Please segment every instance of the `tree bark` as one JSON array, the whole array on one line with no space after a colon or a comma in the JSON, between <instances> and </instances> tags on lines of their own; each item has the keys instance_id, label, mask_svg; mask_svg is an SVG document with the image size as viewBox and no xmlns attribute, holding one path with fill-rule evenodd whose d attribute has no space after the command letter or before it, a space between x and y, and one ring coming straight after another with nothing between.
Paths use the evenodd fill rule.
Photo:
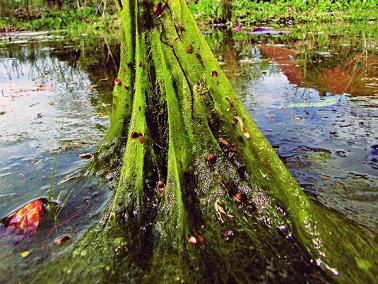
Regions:
<instances>
[{"instance_id":1,"label":"tree bark","mask_svg":"<svg viewBox=\"0 0 378 284\"><path fill-rule=\"evenodd\" d=\"M118 184L113 199L102 221L86 232L69 255L61 256L36 271L31 281L94 282L186 282L190 283L215 282L297 282L305 279L311 282L334 281L335 274L340 273L339 281L372 281L377 273L377 266L365 264L373 263L377 252L376 244L357 230L329 212L311 203L298 184L285 167L270 144L256 126L240 102L208 46L183 0L172 0L168 2L123 0L116 1L122 20L121 61L118 78L115 85L110 127L94 163L86 170L103 174L114 173Z\"/></svg>"}]
</instances>

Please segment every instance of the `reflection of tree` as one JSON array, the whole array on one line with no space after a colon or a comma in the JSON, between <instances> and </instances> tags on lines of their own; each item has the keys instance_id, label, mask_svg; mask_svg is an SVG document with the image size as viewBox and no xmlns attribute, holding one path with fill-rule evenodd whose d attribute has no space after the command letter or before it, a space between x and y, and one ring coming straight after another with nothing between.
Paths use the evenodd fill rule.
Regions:
<instances>
[{"instance_id":1,"label":"reflection of tree","mask_svg":"<svg viewBox=\"0 0 378 284\"><path fill-rule=\"evenodd\" d=\"M73 83L81 82L81 89L84 89L85 85L97 84L96 89L105 96L98 96L96 92L90 92L90 100L100 113L102 110L98 105L111 102L111 91L113 87L112 81L118 69L119 61L119 45L112 43L110 46L105 39L86 39L79 42L69 41L63 46L61 41L57 41L46 44L39 44L35 42L24 45L16 44L9 45L7 49L1 49L1 56L12 61L11 65L1 61L10 81L13 76L20 77L24 71L20 66L24 64L28 65L28 75L30 79L42 77L46 74L55 74L51 85L64 85L69 94L78 92L78 85ZM44 47L48 46L48 52ZM100 80L105 78L109 80Z\"/></svg>"},{"instance_id":2,"label":"reflection of tree","mask_svg":"<svg viewBox=\"0 0 378 284\"><path fill-rule=\"evenodd\" d=\"M280 65L284 74L286 75L290 82L302 87L315 88L322 94L329 92L336 94L345 93L349 93L353 95L373 95L377 92L376 89L367 87L366 82L370 78L377 78L378 72L373 68L368 68L368 66L377 64L378 58L376 54L351 50L350 47L344 48L340 45L336 48L330 49L334 54L331 56L323 56L317 52L308 49L301 52L301 49L292 44L293 48L261 45L260 48L268 57L272 59Z\"/></svg>"}]
</instances>

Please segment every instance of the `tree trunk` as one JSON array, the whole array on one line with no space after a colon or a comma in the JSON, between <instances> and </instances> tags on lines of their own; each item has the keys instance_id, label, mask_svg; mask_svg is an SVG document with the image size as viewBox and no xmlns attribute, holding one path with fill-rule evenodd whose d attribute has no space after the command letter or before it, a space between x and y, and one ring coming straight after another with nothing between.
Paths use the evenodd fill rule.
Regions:
<instances>
[{"instance_id":1,"label":"tree trunk","mask_svg":"<svg viewBox=\"0 0 378 284\"><path fill-rule=\"evenodd\" d=\"M115 86L110 128L89 171L114 174L118 185L108 211L100 223L88 230L69 255L58 257L34 273L32 281L92 282L186 282L190 283L215 282L301 282L305 279L310 282L331 282L335 274L342 273L338 279L345 281L373 281L378 266L370 265L377 254L377 246L366 237L362 238L358 230L346 224L332 213L312 204L278 157L274 150L250 118L214 57L183 0L172 0L168 2L123 0L116 2L122 18L121 63Z\"/></svg>"},{"instance_id":2,"label":"tree trunk","mask_svg":"<svg viewBox=\"0 0 378 284\"><path fill-rule=\"evenodd\" d=\"M230 0L223 0L224 18L227 22L230 22L232 19L232 1Z\"/></svg>"}]
</instances>

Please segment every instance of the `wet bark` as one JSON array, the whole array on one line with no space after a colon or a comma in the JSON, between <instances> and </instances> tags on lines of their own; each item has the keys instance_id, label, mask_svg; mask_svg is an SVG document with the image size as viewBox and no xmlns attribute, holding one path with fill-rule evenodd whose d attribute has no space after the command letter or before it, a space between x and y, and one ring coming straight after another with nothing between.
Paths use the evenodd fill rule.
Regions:
<instances>
[{"instance_id":1,"label":"wet bark","mask_svg":"<svg viewBox=\"0 0 378 284\"><path fill-rule=\"evenodd\" d=\"M353 255L357 265L371 261L376 253L376 247L331 213L312 204L278 157L274 150L250 118L215 59L183 0L172 0L168 2L123 0L116 1L122 20L121 61L118 78L115 85L110 127L94 163L86 170L106 175L112 173L118 185L111 203L101 222L86 232L69 255L59 257L34 273L32 281L49 280L68 282L186 282L190 283L215 282L297 282L305 279L311 282L327 282L339 279L346 281L355 279L372 280L375 267L362 266L351 271L344 267L345 253ZM359 239L353 246L347 245L350 238ZM342 273L340 278L333 278L336 270Z\"/></svg>"}]
</instances>

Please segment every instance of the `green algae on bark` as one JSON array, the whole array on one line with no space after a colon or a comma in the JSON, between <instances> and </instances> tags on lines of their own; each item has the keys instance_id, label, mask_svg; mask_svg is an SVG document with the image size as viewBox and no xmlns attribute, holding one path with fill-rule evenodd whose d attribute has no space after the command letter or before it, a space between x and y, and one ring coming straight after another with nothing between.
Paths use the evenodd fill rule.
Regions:
<instances>
[{"instance_id":1,"label":"green algae on bark","mask_svg":"<svg viewBox=\"0 0 378 284\"><path fill-rule=\"evenodd\" d=\"M33 274L34 281L47 280L65 282L169 282L297 282L305 279L310 282L341 282L372 281L377 273L376 242L333 214L311 203L298 184L287 170L269 143L256 126L238 99L208 46L183 0L171 0L167 2L122 0L116 2L122 19L121 61L117 83L114 88L114 96L110 128L90 170L109 168L117 172L114 197L101 223L88 230L69 255L59 256Z\"/></svg>"}]
</instances>

